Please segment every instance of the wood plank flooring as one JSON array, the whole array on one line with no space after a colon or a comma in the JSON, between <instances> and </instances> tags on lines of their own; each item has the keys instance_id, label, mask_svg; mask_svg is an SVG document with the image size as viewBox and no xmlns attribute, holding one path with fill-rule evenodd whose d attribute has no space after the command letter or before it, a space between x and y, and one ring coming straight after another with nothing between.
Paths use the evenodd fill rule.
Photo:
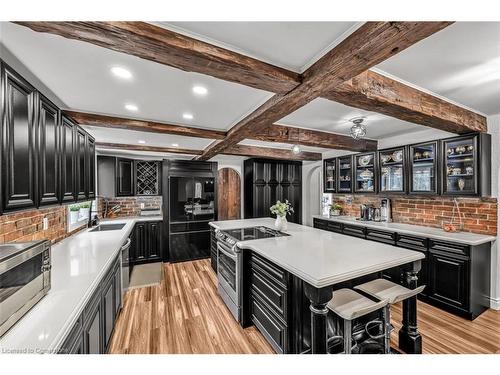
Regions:
<instances>
[{"instance_id":1,"label":"wood plank flooring","mask_svg":"<svg viewBox=\"0 0 500 375\"><path fill-rule=\"evenodd\" d=\"M158 286L137 289L127 292L123 310L118 319L109 349L109 353L192 353L203 354L228 353L239 354L262 353L275 353L255 327L242 329L234 320L217 293L217 282L215 274L211 268L209 259L195 261L164 265L162 283ZM423 337L423 353L500 353L500 311L489 310L472 322L455 316L419 301L418 307L420 331ZM392 338L393 345L397 348L397 332L401 325L401 305L395 305L392 310L392 321L395 327Z\"/></svg>"}]
</instances>

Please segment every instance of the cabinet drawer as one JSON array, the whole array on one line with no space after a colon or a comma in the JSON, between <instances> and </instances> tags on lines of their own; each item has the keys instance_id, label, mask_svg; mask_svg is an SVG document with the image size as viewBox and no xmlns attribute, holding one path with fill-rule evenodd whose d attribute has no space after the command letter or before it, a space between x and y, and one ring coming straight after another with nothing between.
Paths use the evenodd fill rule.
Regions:
<instances>
[{"instance_id":1,"label":"cabinet drawer","mask_svg":"<svg viewBox=\"0 0 500 375\"><path fill-rule=\"evenodd\" d=\"M182 223L178 223L170 224L170 232L173 233L179 233L195 231L206 231L210 230L210 227L208 221L206 222L202 222Z\"/></svg>"},{"instance_id":2,"label":"cabinet drawer","mask_svg":"<svg viewBox=\"0 0 500 375\"><path fill-rule=\"evenodd\" d=\"M363 238L365 238L365 228L361 226L352 225L346 224L344 224L343 229L343 233L347 235Z\"/></svg>"},{"instance_id":3,"label":"cabinet drawer","mask_svg":"<svg viewBox=\"0 0 500 375\"><path fill-rule=\"evenodd\" d=\"M442 241L438 241L430 239L429 242L429 249L448 252L465 256L469 257L470 253L470 246L461 244L446 242Z\"/></svg>"},{"instance_id":4,"label":"cabinet drawer","mask_svg":"<svg viewBox=\"0 0 500 375\"><path fill-rule=\"evenodd\" d=\"M251 289L252 295L257 294L266 304L272 308L277 315L285 321L287 316L287 306L288 298L287 289L282 286L281 284L261 273L257 268L253 268L251 272Z\"/></svg>"},{"instance_id":5,"label":"cabinet drawer","mask_svg":"<svg viewBox=\"0 0 500 375\"><path fill-rule=\"evenodd\" d=\"M366 239L378 242L380 242L394 245L395 241L395 233L391 232L382 231L369 228L367 228L366 231Z\"/></svg>"},{"instance_id":6,"label":"cabinet drawer","mask_svg":"<svg viewBox=\"0 0 500 375\"><path fill-rule=\"evenodd\" d=\"M265 259L253 253L252 255L251 264L252 271L256 270L258 272L263 275L267 278L275 281L281 283L283 288L287 288L287 279L288 273Z\"/></svg>"},{"instance_id":7,"label":"cabinet drawer","mask_svg":"<svg viewBox=\"0 0 500 375\"><path fill-rule=\"evenodd\" d=\"M326 220L314 219L313 220L313 224L314 228L316 228L326 230L327 226L327 222Z\"/></svg>"},{"instance_id":8,"label":"cabinet drawer","mask_svg":"<svg viewBox=\"0 0 500 375\"><path fill-rule=\"evenodd\" d=\"M287 352L287 348L288 332L287 327L276 318L271 311L269 311L257 296L253 296L251 300L251 319L257 328L264 336L276 352L281 353Z\"/></svg>"},{"instance_id":9,"label":"cabinet drawer","mask_svg":"<svg viewBox=\"0 0 500 375\"><path fill-rule=\"evenodd\" d=\"M424 238L413 236L397 234L397 239L396 244L397 246L409 249L420 251L426 251L427 249L428 239Z\"/></svg>"},{"instance_id":10,"label":"cabinet drawer","mask_svg":"<svg viewBox=\"0 0 500 375\"><path fill-rule=\"evenodd\" d=\"M341 223L328 221L326 227L327 230L332 232L341 233L342 233L342 225Z\"/></svg>"}]
</instances>

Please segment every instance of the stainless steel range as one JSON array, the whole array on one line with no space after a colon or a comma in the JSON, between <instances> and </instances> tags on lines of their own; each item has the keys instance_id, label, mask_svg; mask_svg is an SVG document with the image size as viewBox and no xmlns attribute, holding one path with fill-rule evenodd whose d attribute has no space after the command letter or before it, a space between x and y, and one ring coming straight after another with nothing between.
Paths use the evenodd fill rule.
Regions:
<instances>
[{"instance_id":1,"label":"stainless steel range","mask_svg":"<svg viewBox=\"0 0 500 375\"><path fill-rule=\"evenodd\" d=\"M219 294L237 321L241 322L242 300L242 261L240 249L236 246L237 242L275 237L289 236L288 234L280 232L270 228L262 226L255 226L257 227L242 228L223 230L216 229L215 234L217 241L217 260L218 290Z\"/></svg>"}]
</instances>

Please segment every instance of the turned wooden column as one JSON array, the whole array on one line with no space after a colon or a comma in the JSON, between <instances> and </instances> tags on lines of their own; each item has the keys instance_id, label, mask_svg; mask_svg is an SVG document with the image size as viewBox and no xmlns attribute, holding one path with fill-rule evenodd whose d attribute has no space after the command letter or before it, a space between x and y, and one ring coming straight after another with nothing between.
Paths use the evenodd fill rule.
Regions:
<instances>
[{"instance_id":1,"label":"turned wooden column","mask_svg":"<svg viewBox=\"0 0 500 375\"><path fill-rule=\"evenodd\" d=\"M311 350L312 354L327 354L327 325L326 318L328 313L327 304L332 297L332 292L333 288L331 286L320 288L316 288L306 283L304 284L305 294L310 301L311 321Z\"/></svg>"},{"instance_id":2,"label":"turned wooden column","mask_svg":"<svg viewBox=\"0 0 500 375\"><path fill-rule=\"evenodd\" d=\"M402 327L399 331L399 348L406 353L413 354L422 354L422 338L418 330L417 323L417 296L414 296L403 301L403 314ZM418 276L421 266L421 261L413 262L413 265L411 269L406 270L405 275L405 282L407 287L414 290L417 286Z\"/></svg>"}]
</instances>

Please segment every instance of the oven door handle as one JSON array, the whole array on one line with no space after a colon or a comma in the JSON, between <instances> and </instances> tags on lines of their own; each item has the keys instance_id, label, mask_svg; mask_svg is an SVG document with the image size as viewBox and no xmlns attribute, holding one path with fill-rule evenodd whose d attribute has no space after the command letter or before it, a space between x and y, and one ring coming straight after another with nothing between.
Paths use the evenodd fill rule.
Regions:
<instances>
[{"instance_id":1,"label":"oven door handle","mask_svg":"<svg viewBox=\"0 0 500 375\"><path fill-rule=\"evenodd\" d=\"M235 262L237 259L237 255L228 251L219 243L217 243L217 246L218 250L228 257L234 260Z\"/></svg>"}]
</instances>

